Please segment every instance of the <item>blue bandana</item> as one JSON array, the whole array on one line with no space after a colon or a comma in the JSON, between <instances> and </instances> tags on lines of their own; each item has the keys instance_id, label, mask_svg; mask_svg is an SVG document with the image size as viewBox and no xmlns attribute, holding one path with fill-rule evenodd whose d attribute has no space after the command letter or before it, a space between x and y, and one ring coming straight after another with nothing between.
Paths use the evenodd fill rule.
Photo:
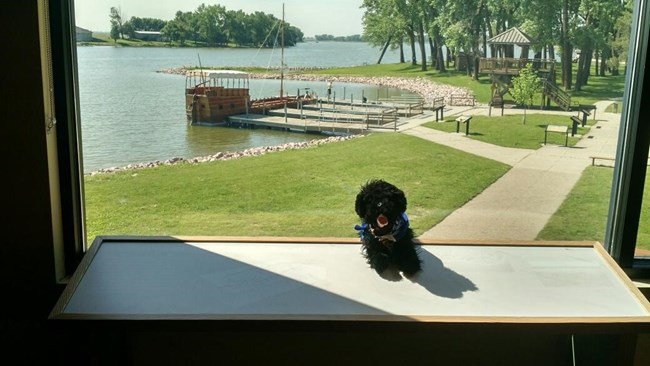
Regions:
<instances>
[{"instance_id":1,"label":"blue bandana","mask_svg":"<svg viewBox=\"0 0 650 366\"><path fill-rule=\"evenodd\" d=\"M398 218L393 226L392 230L390 234L397 242L406 235L410 226L409 221L407 215L403 212L399 218ZM363 222L361 225L355 225L354 229L358 231L361 240L363 241L366 235L370 235L374 236L370 231L370 224Z\"/></svg>"}]
</instances>

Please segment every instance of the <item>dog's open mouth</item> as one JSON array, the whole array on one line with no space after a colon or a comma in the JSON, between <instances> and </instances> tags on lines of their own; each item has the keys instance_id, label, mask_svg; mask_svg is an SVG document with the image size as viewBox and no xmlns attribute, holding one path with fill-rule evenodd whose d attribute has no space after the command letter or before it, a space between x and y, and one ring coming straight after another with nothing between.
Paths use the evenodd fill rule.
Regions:
<instances>
[{"instance_id":1,"label":"dog's open mouth","mask_svg":"<svg viewBox=\"0 0 650 366\"><path fill-rule=\"evenodd\" d=\"M377 218L377 226L380 228L382 228L388 225L388 219L387 217L383 215L379 215Z\"/></svg>"}]
</instances>

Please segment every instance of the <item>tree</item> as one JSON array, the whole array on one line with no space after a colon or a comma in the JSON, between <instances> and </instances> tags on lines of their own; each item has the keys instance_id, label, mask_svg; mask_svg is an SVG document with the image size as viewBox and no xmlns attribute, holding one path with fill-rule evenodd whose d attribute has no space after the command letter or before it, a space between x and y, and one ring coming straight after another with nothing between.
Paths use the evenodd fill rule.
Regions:
<instances>
[{"instance_id":1,"label":"tree","mask_svg":"<svg viewBox=\"0 0 650 366\"><path fill-rule=\"evenodd\" d=\"M469 0L461 2L446 2L445 8L439 10L439 16L436 21L443 32L444 38L448 46L464 52L467 62L467 74L472 76L478 80L478 69L476 66L480 54L479 45L479 41L481 36L483 19L482 17L485 5L483 0Z\"/></svg>"},{"instance_id":2,"label":"tree","mask_svg":"<svg viewBox=\"0 0 650 366\"><path fill-rule=\"evenodd\" d=\"M110 35L116 42L118 38L122 39L124 31L123 26L123 15L120 7L111 7L110 10L110 16L109 14L111 26Z\"/></svg>"},{"instance_id":3,"label":"tree","mask_svg":"<svg viewBox=\"0 0 650 366\"><path fill-rule=\"evenodd\" d=\"M224 31L224 28L226 11L225 7L218 5L209 5L201 4L195 12L195 16L197 19L198 32L203 41L204 41L209 45L218 45L227 43L227 37Z\"/></svg>"},{"instance_id":4,"label":"tree","mask_svg":"<svg viewBox=\"0 0 650 366\"><path fill-rule=\"evenodd\" d=\"M532 64L528 63L525 68L521 69L519 75L512 80L512 86L510 89L510 93L518 104L524 105L524 113L523 122L525 125L527 108L532 104L533 99L540 89L541 85L541 81L532 68Z\"/></svg>"},{"instance_id":5,"label":"tree","mask_svg":"<svg viewBox=\"0 0 650 366\"><path fill-rule=\"evenodd\" d=\"M575 90L579 91L583 85L587 85L590 72L594 51L599 49L608 48L608 40L613 30L617 20L622 13L623 5L619 0L583 0L578 11L577 26L573 34L574 43L581 51L579 57L575 83Z\"/></svg>"},{"instance_id":6,"label":"tree","mask_svg":"<svg viewBox=\"0 0 650 366\"><path fill-rule=\"evenodd\" d=\"M375 46L381 47L381 54L377 63L380 64L384 54L389 47L393 48L401 47L406 25L405 21L398 12L396 0L364 0L362 6L365 10L363 18L363 24L364 30L363 37L371 44Z\"/></svg>"},{"instance_id":7,"label":"tree","mask_svg":"<svg viewBox=\"0 0 650 366\"><path fill-rule=\"evenodd\" d=\"M619 70L620 60L626 60L627 56L630 39L632 19L632 13L633 1L630 0L625 1L621 16L617 20L613 28L610 43L610 54L606 61L607 67L610 71L612 75L619 75Z\"/></svg>"},{"instance_id":8,"label":"tree","mask_svg":"<svg viewBox=\"0 0 650 366\"><path fill-rule=\"evenodd\" d=\"M170 41L176 41L180 43L180 45L185 45L185 41L193 37L196 42L196 33L193 29L194 16L192 12L187 12L177 11L173 20L168 21L161 31Z\"/></svg>"}]
</instances>

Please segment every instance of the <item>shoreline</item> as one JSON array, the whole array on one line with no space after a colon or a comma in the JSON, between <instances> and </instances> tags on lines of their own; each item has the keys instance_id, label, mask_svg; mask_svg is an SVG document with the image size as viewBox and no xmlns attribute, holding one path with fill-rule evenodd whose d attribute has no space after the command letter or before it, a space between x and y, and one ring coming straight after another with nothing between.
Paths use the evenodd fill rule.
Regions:
<instances>
[{"instance_id":1,"label":"shoreline","mask_svg":"<svg viewBox=\"0 0 650 366\"><path fill-rule=\"evenodd\" d=\"M125 171L136 170L165 166L184 164L196 164L210 162L230 160L254 156L260 156L270 153L283 151L309 148L331 143L349 140L355 138L364 137L364 135L351 135L347 136L334 136L326 138L300 142L292 142L279 145L263 146L232 152L228 151L222 152L221 151L211 155L188 158L176 157L164 160L157 160L148 162L134 163L125 166L104 168L85 173L84 176L94 176L100 174L107 174Z\"/></svg>"},{"instance_id":2,"label":"shoreline","mask_svg":"<svg viewBox=\"0 0 650 366\"><path fill-rule=\"evenodd\" d=\"M336 83L356 83L390 87L409 91L420 95L424 100L426 104L432 104L434 99L442 97L445 103L449 103L451 95L472 96L472 91L468 88L452 86L435 82L422 77L415 77L409 78L388 76L384 77L342 76L307 74L288 74L283 77L288 80L295 80L311 82L320 82L325 83L329 81ZM190 67L182 66L182 67L162 69L156 72L179 75L184 75ZM249 73L250 78L255 79L280 79L279 75L272 73ZM295 71L308 71L311 69L317 69L321 70L324 68L296 68Z\"/></svg>"}]
</instances>

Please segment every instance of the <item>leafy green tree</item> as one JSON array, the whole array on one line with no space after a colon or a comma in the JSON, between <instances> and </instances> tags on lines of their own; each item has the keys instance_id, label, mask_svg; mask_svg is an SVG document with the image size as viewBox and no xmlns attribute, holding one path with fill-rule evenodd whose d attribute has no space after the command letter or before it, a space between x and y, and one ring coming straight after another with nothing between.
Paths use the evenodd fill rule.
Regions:
<instances>
[{"instance_id":1,"label":"leafy green tree","mask_svg":"<svg viewBox=\"0 0 650 366\"><path fill-rule=\"evenodd\" d=\"M441 30L447 45L458 50L462 50L465 54L467 65L467 74L472 76L478 80L478 68L477 66L480 55L479 41L482 35L482 27L485 4L483 0L469 0L461 2L448 1L441 4L436 22Z\"/></svg>"},{"instance_id":2,"label":"leafy green tree","mask_svg":"<svg viewBox=\"0 0 650 366\"><path fill-rule=\"evenodd\" d=\"M364 29L363 36L369 43L375 46L381 47L381 53L377 63L380 64L384 54L389 47L394 48L401 47L403 38L405 35L406 21L399 13L396 0L364 0L361 7L365 9L363 19L363 25Z\"/></svg>"},{"instance_id":3,"label":"leafy green tree","mask_svg":"<svg viewBox=\"0 0 650 366\"><path fill-rule=\"evenodd\" d=\"M518 76L513 78L512 82L512 86L509 91L510 93L518 104L524 105L524 111L523 122L525 125L526 119L526 113L527 109L532 103L535 96L539 91L541 87L541 81L532 67L532 63L528 63L520 72Z\"/></svg>"},{"instance_id":4,"label":"leafy green tree","mask_svg":"<svg viewBox=\"0 0 650 366\"><path fill-rule=\"evenodd\" d=\"M116 42L118 38L122 40L124 31L123 28L123 15L120 7L110 7L110 22L111 26L110 33L110 37Z\"/></svg>"},{"instance_id":5,"label":"leafy green tree","mask_svg":"<svg viewBox=\"0 0 650 366\"><path fill-rule=\"evenodd\" d=\"M193 37L196 42L197 33L194 30L195 17L192 12L187 12L177 11L173 20L167 22L165 26L160 31L171 41L179 42L181 45L185 45L186 41Z\"/></svg>"},{"instance_id":6,"label":"leafy green tree","mask_svg":"<svg viewBox=\"0 0 650 366\"><path fill-rule=\"evenodd\" d=\"M612 30L610 41L610 51L611 51L606 60L606 65L610 70L613 75L619 75L619 70L620 60L626 60L627 58L631 32L633 0L628 0L624 2L623 9ZM600 68L602 73L604 68Z\"/></svg>"},{"instance_id":7,"label":"leafy green tree","mask_svg":"<svg viewBox=\"0 0 650 366\"><path fill-rule=\"evenodd\" d=\"M224 31L224 28L226 11L225 7L218 5L209 5L201 4L194 13L197 19L198 32L202 40L206 42L209 45L218 45L227 43L227 37Z\"/></svg>"},{"instance_id":8,"label":"leafy green tree","mask_svg":"<svg viewBox=\"0 0 650 366\"><path fill-rule=\"evenodd\" d=\"M581 50L578 62L578 69L576 75L575 90L579 91L583 85L587 84L590 73L593 56L595 50L609 47L609 39L618 18L622 14L623 4L618 0L582 0L578 13L579 17L577 22L577 26L573 33L574 44Z\"/></svg>"},{"instance_id":9,"label":"leafy green tree","mask_svg":"<svg viewBox=\"0 0 650 366\"><path fill-rule=\"evenodd\" d=\"M228 41L233 43L236 45L249 45L252 43L252 39L251 35L248 31L249 17L243 11L239 10L238 11L228 10L224 18L224 28Z\"/></svg>"},{"instance_id":10,"label":"leafy green tree","mask_svg":"<svg viewBox=\"0 0 650 366\"><path fill-rule=\"evenodd\" d=\"M260 47L273 47L274 42L274 38L272 37L272 33L279 23L279 20L272 15L257 11L249 15L251 25L248 30L251 35L253 45Z\"/></svg>"},{"instance_id":11,"label":"leafy green tree","mask_svg":"<svg viewBox=\"0 0 650 366\"><path fill-rule=\"evenodd\" d=\"M534 37L537 43L533 45L533 50L542 52L542 58L547 59L555 59L555 50L554 46L560 44L561 26L559 19L561 18L562 0L522 0L520 11L518 12L517 21L526 32Z\"/></svg>"}]
</instances>

